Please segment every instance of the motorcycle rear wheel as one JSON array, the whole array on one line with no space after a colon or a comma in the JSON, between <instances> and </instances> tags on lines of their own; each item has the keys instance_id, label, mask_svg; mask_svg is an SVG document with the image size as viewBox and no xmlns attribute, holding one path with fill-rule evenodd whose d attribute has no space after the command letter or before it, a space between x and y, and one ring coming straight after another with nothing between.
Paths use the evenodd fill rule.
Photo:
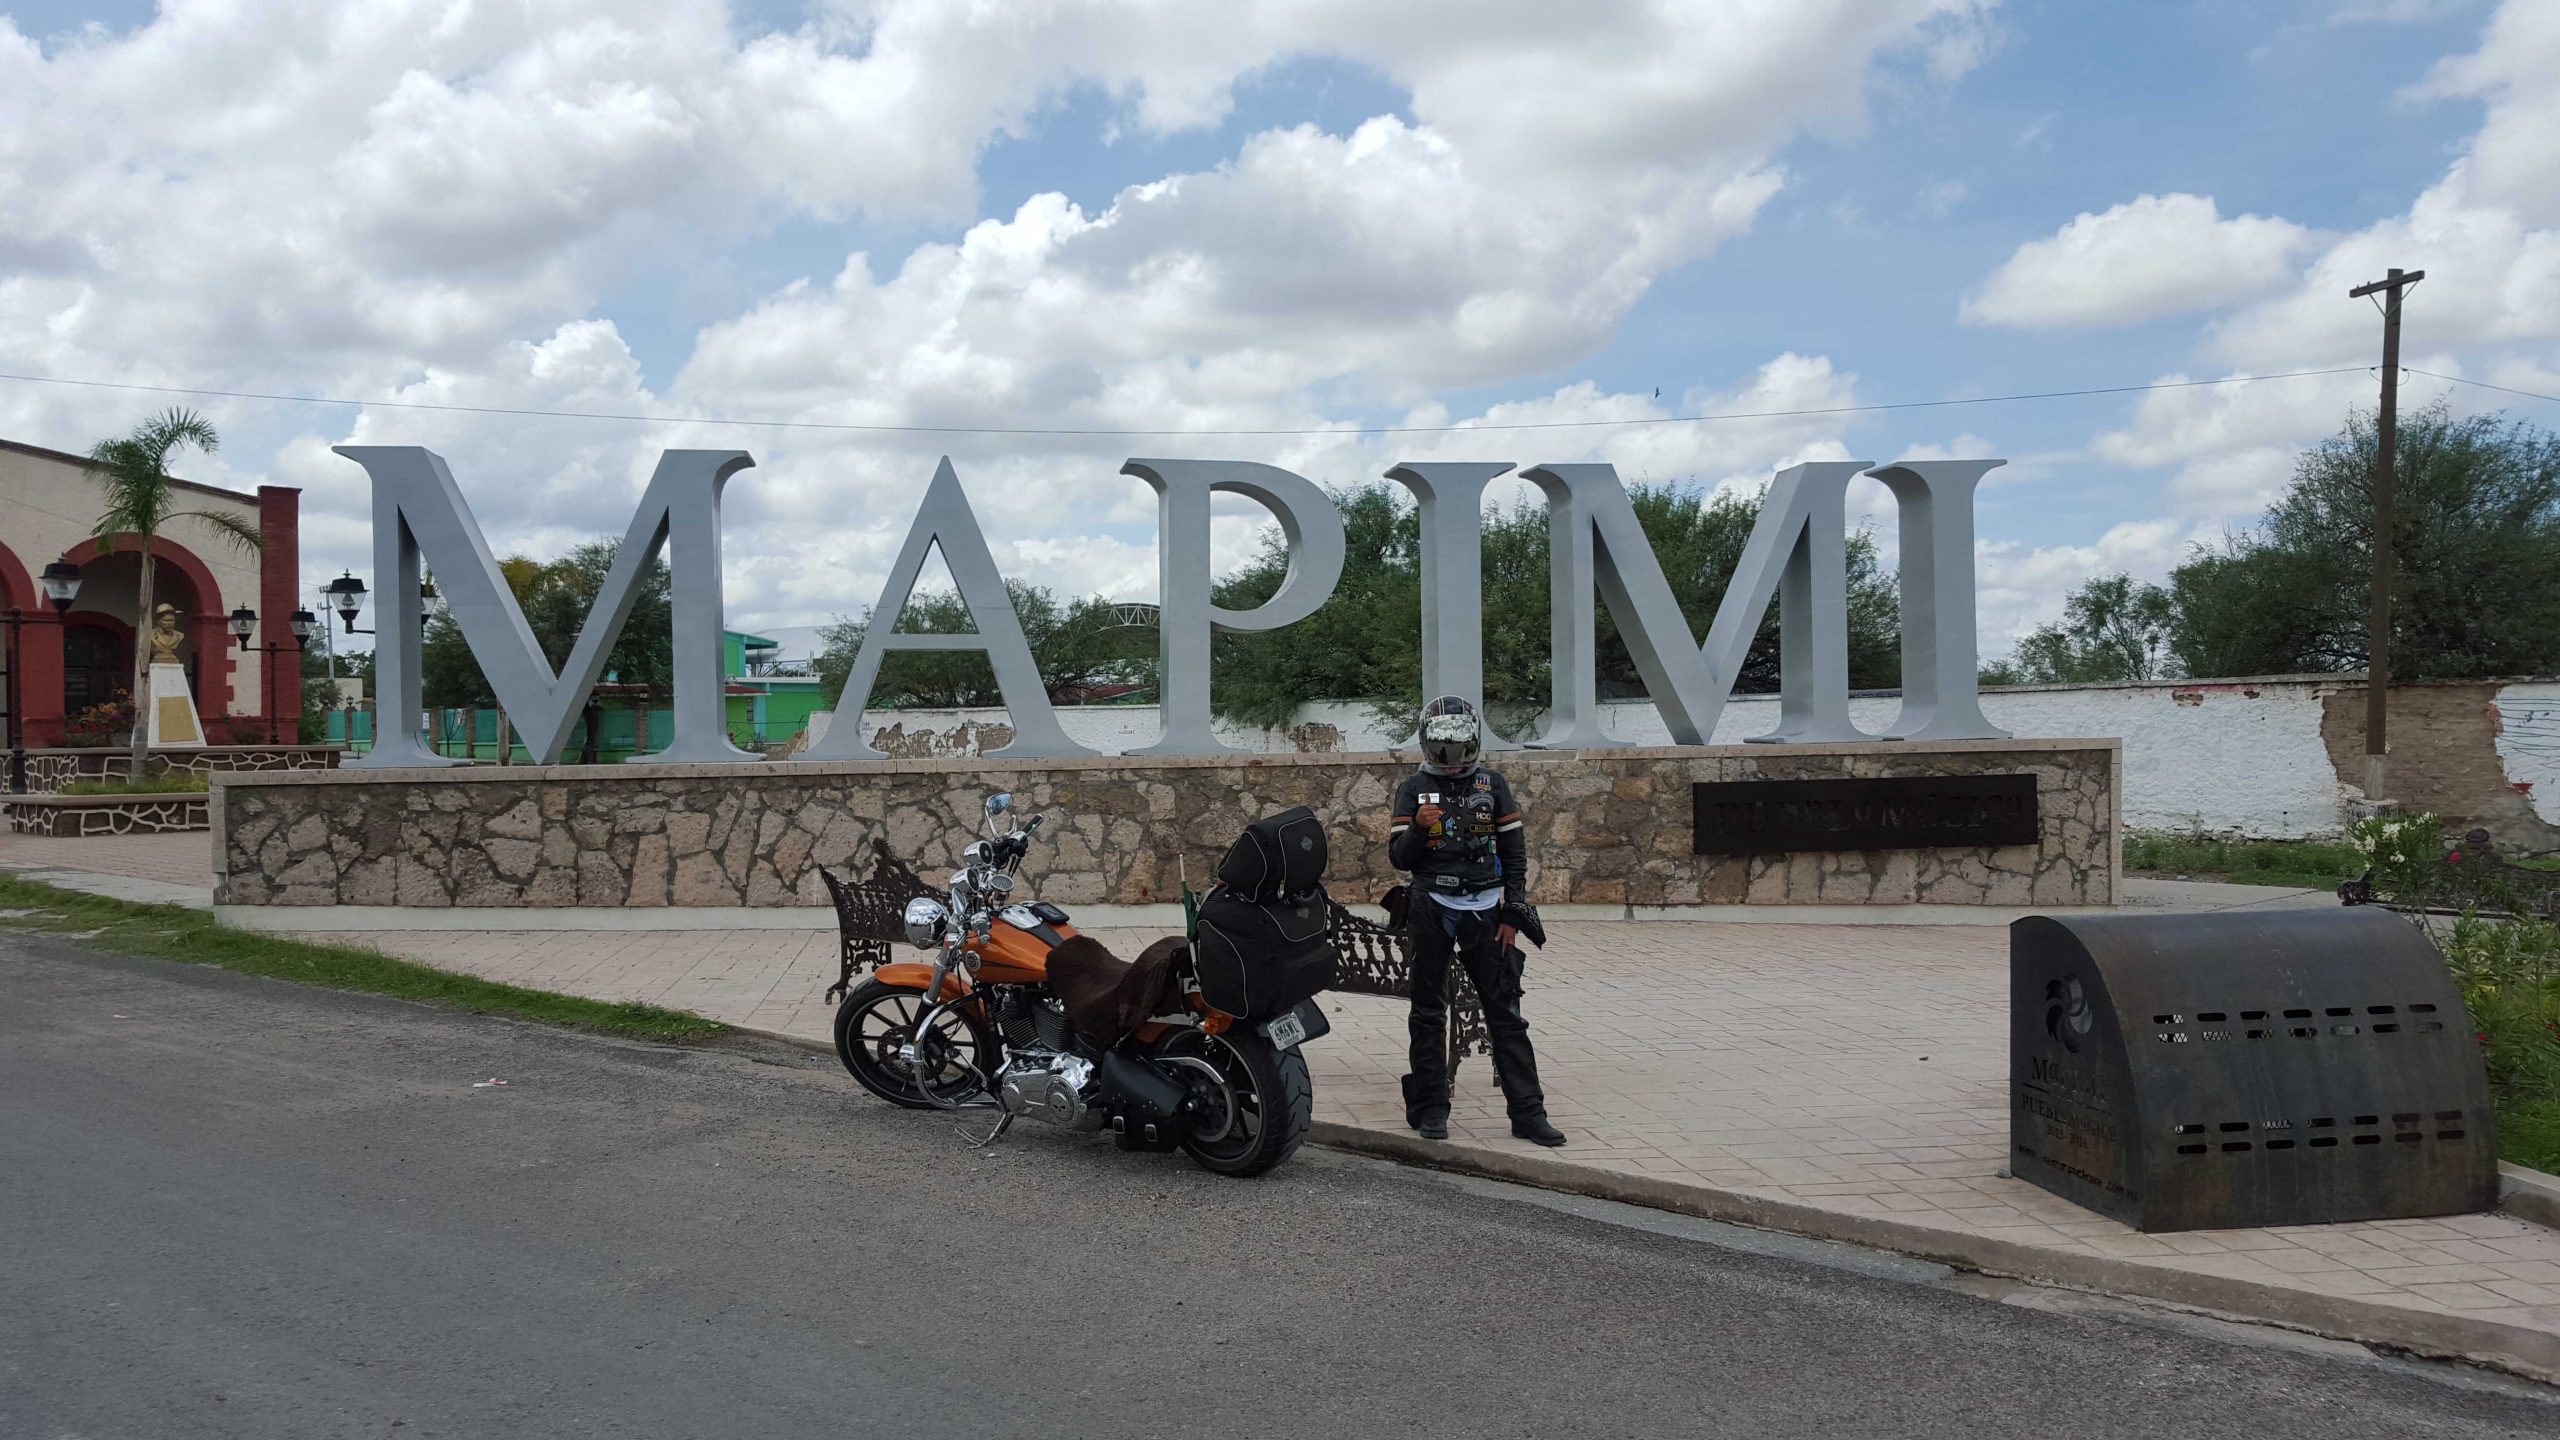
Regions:
<instances>
[{"instance_id":1,"label":"motorcycle rear wheel","mask_svg":"<svg viewBox=\"0 0 2560 1440\"><path fill-rule=\"evenodd\" d=\"M1169 1037L1156 1049L1159 1056L1184 1055L1202 1059L1218 1070L1226 1088L1222 1101L1235 1107L1216 1139L1184 1138L1182 1148L1197 1165L1215 1173L1243 1178L1264 1174L1287 1160L1304 1140L1312 1119L1312 1082L1303 1057L1297 1050L1279 1051L1263 1037L1237 1025L1214 1037L1188 1028Z\"/></svg>"},{"instance_id":2,"label":"motorcycle rear wheel","mask_svg":"<svg viewBox=\"0 0 2560 1440\"><path fill-rule=\"evenodd\" d=\"M969 1006L942 1011L921 1049L926 1077L922 1085L898 1053L927 1006L921 989L887 985L875 978L864 981L846 997L834 1021L834 1036L840 1059L858 1082L878 1097L905 1108L938 1109L975 1099L985 1091L982 1077L991 1071L997 1057L993 1039Z\"/></svg>"}]
</instances>

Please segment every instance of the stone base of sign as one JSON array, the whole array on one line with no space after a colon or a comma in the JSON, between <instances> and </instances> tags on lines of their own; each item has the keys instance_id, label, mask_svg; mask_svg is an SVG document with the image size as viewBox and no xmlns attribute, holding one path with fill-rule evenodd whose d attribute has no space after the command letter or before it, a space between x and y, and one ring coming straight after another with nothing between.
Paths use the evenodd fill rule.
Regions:
<instances>
[{"instance_id":1,"label":"stone base of sign","mask_svg":"<svg viewBox=\"0 0 2560 1440\"><path fill-rule=\"evenodd\" d=\"M75 796L40 794L0 796L0 811L5 811L9 833L70 838L209 830L209 796L199 793Z\"/></svg>"},{"instance_id":2,"label":"stone base of sign","mask_svg":"<svg viewBox=\"0 0 2560 1440\"><path fill-rule=\"evenodd\" d=\"M825 903L818 866L867 868L875 839L928 876L946 872L981 822L984 793L1012 790L1020 813L1049 816L1029 862L1042 896L1062 904L1155 905L1177 900L1183 876L1205 887L1222 852L1248 820L1295 804L1313 807L1334 839L1327 883L1345 900L1369 899L1395 880L1384 855L1391 796L1413 761L1396 755L1259 755L955 763L949 760L711 766L530 766L218 775L215 782L217 902L225 907L582 908L800 907ZM1542 903L1638 908L1760 905L2105 906L2121 900L2120 749L2115 740L2010 740L1913 746L1890 742L1509 753L1499 758L1529 821L1532 896ZM1991 848L1742 856L1692 854L1692 785L1697 781L2020 772L2038 777L2038 843Z\"/></svg>"}]
</instances>

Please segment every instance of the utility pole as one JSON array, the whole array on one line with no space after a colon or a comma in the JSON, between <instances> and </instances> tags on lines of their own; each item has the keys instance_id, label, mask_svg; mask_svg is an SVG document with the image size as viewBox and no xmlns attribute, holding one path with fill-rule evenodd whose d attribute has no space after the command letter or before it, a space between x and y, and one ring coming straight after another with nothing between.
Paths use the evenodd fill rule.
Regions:
<instances>
[{"instance_id":1,"label":"utility pole","mask_svg":"<svg viewBox=\"0 0 2560 1440\"><path fill-rule=\"evenodd\" d=\"M2394 266L2385 279L2350 289L2349 298L2364 298L2380 293L2388 296L2381 306L2384 320L2380 407L2377 420L2377 458L2372 477L2372 570L2369 621L2369 653L2366 716L2365 798L2369 805L2385 801L2388 691L2390 680L2391 601L2395 574L2395 509L2396 412L2402 305L2405 291L2425 277L2424 270L2406 272Z\"/></svg>"}]
</instances>

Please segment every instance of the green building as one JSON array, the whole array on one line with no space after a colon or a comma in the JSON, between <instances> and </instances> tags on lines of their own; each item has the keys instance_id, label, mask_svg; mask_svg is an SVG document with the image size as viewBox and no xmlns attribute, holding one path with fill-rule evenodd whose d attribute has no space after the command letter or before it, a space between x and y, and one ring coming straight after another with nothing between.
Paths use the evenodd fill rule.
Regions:
<instances>
[{"instance_id":1,"label":"green building","mask_svg":"<svg viewBox=\"0 0 2560 1440\"><path fill-rule=\"evenodd\" d=\"M786 743L805 728L812 713L825 707L815 672L805 665L785 666L779 662L777 641L737 631L724 631L724 667L728 728L734 743L748 750Z\"/></svg>"}]
</instances>

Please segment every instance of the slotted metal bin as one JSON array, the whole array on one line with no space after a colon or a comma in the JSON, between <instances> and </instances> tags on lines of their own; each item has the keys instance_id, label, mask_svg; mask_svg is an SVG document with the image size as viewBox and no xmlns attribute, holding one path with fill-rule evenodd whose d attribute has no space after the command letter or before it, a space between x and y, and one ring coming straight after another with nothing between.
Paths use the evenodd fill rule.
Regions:
<instances>
[{"instance_id":1,"label":"slotted metal bin","mask_svg":"<svg viewBox=\"0 0 2560 1440\"><path fill-rule=\"evenodd\" d=\"M2340 909L2022 918L2011 926L2012 1172L2019 1178L2146 1232L2305 1224L2474 1212L2496 1205L2495 1130L2481 1057L2460 996L2431 941L2408 921L2376 911Z\"/></svg>"}]
</instances>

